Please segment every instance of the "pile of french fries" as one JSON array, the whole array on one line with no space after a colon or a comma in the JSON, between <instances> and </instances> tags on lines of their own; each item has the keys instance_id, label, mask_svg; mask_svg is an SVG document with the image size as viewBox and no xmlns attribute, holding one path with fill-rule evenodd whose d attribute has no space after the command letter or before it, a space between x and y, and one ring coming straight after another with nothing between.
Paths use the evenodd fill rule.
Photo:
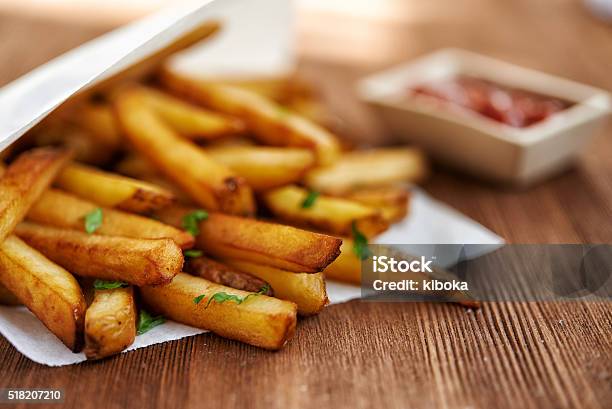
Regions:
<instances>
[{"instance_id":1,"label":"pile of french fries","mask_svg":"<svg viewBox=\"0 0 612 409\"><path fill-rule=\"evenodd\" d=\"M290 86L276 87L199 81L160 68L151 83L126 81L90 98L85 98L36 127L5 159L0 178L0 303L25 306L73 352L83 350L90 360L119 353L135 341L135 337L167 319L211 331L224 337L272 350L281 349L293 335L298 317L320 313L327 302L325 278L358 284L360 280L361 245L407 215L410 195L404 184L421 180L428 173L424 154L413 148L391 148L348 152L315 112L316 100Z\"/></svg>"}]
</instances>

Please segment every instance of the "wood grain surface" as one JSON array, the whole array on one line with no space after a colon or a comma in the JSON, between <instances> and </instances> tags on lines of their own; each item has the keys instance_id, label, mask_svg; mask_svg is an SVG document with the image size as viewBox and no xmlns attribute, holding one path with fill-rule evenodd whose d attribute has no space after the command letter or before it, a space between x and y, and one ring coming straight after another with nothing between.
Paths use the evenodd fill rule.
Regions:
<instances>
[{"instance_id":1,"label":"wood grain surface","mask_svg":"<svg viewBox=\"0 0 612 409\"><path fill-rule=\"evenodd\" d=\"M456 306L420 303L379 303L355 301L330 307L319 316L301 320L296 337L283 351L272 353L207 334L134 351L100 362L51 369L31 362L0 337L0 387L22 387L64 388L66 395L65 407L86 408L196 407L383 408L611 408L612 396L612 304L604 302L574 303L491 303L475 313ZM576 1L442 0L427 2L434 21L375 23L387 30L385 38L394 38L395 49L389 49L387 64L443 46L459 46L612 90L612 27L593 21ZM438 167L425 189L514 243L549 243L612 242L612 126L608 123L574 169L532 189L519 191L492 186ZM0 15L0 86L57 54L101 33L105 28L80 27ZM352 97L351 81L376 67L348 66L319 60L308 42L315 38L308 33L308 20L301 23L302 50L310 50L300 69L317 82L334 107L364 140L380 131ZM365 23L355 26L367 31Z\"/></svg>"}]
</instances>

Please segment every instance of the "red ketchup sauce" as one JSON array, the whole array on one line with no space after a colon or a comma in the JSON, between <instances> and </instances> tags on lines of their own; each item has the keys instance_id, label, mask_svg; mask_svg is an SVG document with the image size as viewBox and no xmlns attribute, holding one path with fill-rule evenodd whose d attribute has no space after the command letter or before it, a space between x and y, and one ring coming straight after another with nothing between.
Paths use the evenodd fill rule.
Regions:
<instances>
[{"instance_id":1,"label":"red ketchup sauce","mask_svg":"<svg viewBox=\"0 0 612 409\"><path fill-rule=\"evenodd\" d=\"M544 120L557 113L571 107L572 103L560 99L502 85L490 81L468 76L458 76L418 86L409 89L410 96L426 96L434 98L447 105L461 107L473 111L493 120L513 127L524 128Z\"/></svg>"}]
</instances>

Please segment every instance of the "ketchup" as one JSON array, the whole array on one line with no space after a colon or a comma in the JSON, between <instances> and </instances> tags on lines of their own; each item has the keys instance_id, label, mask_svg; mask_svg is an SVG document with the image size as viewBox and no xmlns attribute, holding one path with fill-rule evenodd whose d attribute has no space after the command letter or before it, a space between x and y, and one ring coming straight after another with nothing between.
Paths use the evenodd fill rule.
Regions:
<instances>
[{"instance_id":1,"label":"ketchup","mask_svg":"<svg viewBox=\"0 0 612 409\"><path fill-rule=\"evenodd\" d=\"M444 103L465 108L478 113L488 118L507 125L519 128L524 128L544 120L556 113L571 107L572 103L559 99L519 89L507 87L490 81L468 76L457 76L437 82L417 86L409 90L411 96L418 95L423 95L434 98Z\"/></svg>"}]
</instances>

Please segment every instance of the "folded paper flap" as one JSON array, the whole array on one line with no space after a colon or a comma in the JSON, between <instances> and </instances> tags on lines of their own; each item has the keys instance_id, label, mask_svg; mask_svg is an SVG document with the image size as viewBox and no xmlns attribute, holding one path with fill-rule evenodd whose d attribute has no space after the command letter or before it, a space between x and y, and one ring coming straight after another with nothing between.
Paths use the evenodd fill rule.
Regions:
<instances>
[{"instance_id":1,"label":"folded paper flap","mask_svg":"<svg viewBox=\"0 0 612 409\"><path fill-rule=\"evenodd\" d=\"M0 152L15 141L60 106L88 91L95 90L119 79L137 78L147 74L157 67L159 63L171 54L189 46L215 32L218 25L213 22L215 18L215 6L220 3L213 0L190 2L174 9L163 11L97 38L48 62L0 89Z\"/></svg>"}]
</instances>

